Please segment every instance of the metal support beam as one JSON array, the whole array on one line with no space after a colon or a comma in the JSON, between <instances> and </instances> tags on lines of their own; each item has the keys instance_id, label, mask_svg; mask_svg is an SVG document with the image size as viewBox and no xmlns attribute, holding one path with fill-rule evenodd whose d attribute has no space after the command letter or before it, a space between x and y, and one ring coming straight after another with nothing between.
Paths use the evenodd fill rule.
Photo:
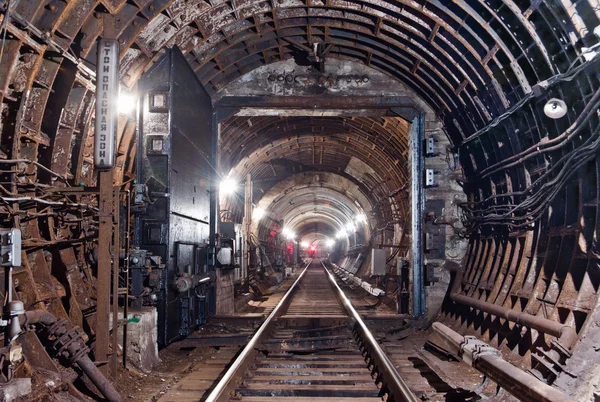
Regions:
<instances>
[{"instance_id":1,"label":"metal support beam","mask_svg":"<svg viewBox=\"0 0 600 402\"><path fill-rule=\"evenodd\" d=\"M96 364L101 363L100 370L106 376L108 369L107 363L109 348L109 327L111 267L111 249L114 208L114 200L112 168L114 164L116 145L115 135L117 128L117 106L116 97L108 99L106 108L99 110L98 106L102 99L97 99L95 153L95 166L100 169L98 178L99 186L99 210L97 296L97 307L95 355ZM118 72L115 68L118 61L115 57L106 62L104 67L110 69L104 72L99 62L97 68L106 76L108 88L103 95L112 96L117 94L115 85L118 89ZM116 40L115 16L105 15L104 20L104 39ZM106 121L105 127L100 125L100 110L107 110L102 116ZM118 56L118 44L116 44L116 51L112 48L113 52ZM101 98L100 91L96 91L96 96Z\"/></svg>"},{"instance_id":2,"label":"metal support beam","mask_svg":"<svg viewBox=\"0 0 600 402\"><path fill-rule=\"evenodd\" d=\"M96 362L107 363L109 347L109 325L110 299L111 263L111 249L113 224L112 220L113 212L113 204L114 196L113 192L112 171L108 170L99 172L99 181L100 185L99 200L99 223L98 246L98 270L97 293L97 307L96 338L94 354ZM99 368L103 374L107 375L107 366L104 364Z\"/></svg>"},{"instance_id":3,"label":"metal support beam","mask_svg":"<svg viewBox=\"0 0 600 402\"><path fill-rule=\"evenodd\" d=\"M122 343L123 347L122 362L123 367L127 369L127 345L128 341L127 336L127 325L129 302L129 278L130 256L130 252L131 240L130 236L131 226L131 190L126 190L126 215L125 238L125 255L124 278L124 291L123 322L123 337Z\"/></svg>"},{"instance_id":4,"label":"metal support beam","mask_svg":"<svg viewBox=\"0 0 600 402\"><path fill-rule=\"evenodd\" d=\"M424 113L420 113L412 120L411 153L411 179L412 183L411 196L412 213L411 214L411 235L413 278L413 315L417 317L425 313L426 308L423 278L423 229L422 224L424 209L424 199L423 182L424 160L423 148L425 121L424 120Z\"/></svg>"},{"instance_id":5,"label":"metal support beam","mask_svg":"<svg viewBox=\"0 0 600 402\"><path fill-rule=\"evenodd\" d=\"M248 278L249 252L250 234L250 229L252 221L252 200L253 188L250 174L248 174L246 178L244 205L244 223L242 233L242 240L241 277L245 284Z\"/></svg>"},{"instance_id":6,"label":"metal support beam","mask_svg":"<svg viewBox=\"0 0 600 402\"><path fill-rule=\"evenodd\" d=\"M120 229L119 231L120 221L119 207L120 199L120 186L114 186L114 202L113 207L114 217L113 221L114 225L113 234L112 284L112 324L111 341L112 353L110 359L110 373L113 378L116 378L117 374L118 360L117 354L118 346L117 333L118 335L118 310L119 288L119 265L120 243Z\"/></svg>"},{"instance_id":7,"label":"metal support beam","mask_svg":"<svg viewBox=\"0 0 600 402\"><path fill-rule=\"evenodd\" d=\"M212 254L209 263L209 269L214 270L216 262L215 263L216 255L214 254L216 245L216 235L219 229L218 224L220 220L219 201L219 194L220 178L216 172L221 172L219 164L220 158L219 152L220 134L220 125L217 118L218 117L217 113L213 112L211 129L212 131L212 159L215 169L210 172L212 172L210 198L209 205L210 214L209 235L209 245Z\"/></svg>"}]
</instances>

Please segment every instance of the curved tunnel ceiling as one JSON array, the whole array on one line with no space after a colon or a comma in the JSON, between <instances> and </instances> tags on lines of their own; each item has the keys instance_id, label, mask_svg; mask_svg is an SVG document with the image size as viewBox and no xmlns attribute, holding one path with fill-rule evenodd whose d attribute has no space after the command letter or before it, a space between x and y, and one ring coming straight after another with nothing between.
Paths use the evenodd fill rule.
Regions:
<instances>
[{"instance_id":1,"label":"curved tunnel ceiling","mask_svg":"<svg viewBox=\"0 0 600 402\"><path fill-rule=\"evenodd\" d=\"M566 127L554 123L540 114L546 99L556 96L568 102L568 120L573 121L596 85L596 79L581 73L572 87L573 76L564 73L577 62L584 46L590 47L599 41L590 31L598 24L598 10L585 1L565 7L552 3L523 1L393 1L371 0L350 2L333 0L327 2L290 0L231 2L207 2L203 0L105 1L80 0L67 3L56 0L42 1L20 1L13 8L10 41L24 46L7 53L4 62L8 75L2 97L23 103L23 110L31 111L19 129L39 143L49 143L42 134L57 128L61 105L67 101L75 116L81 115L77 130L86 133L92 118L89 74L84 65L94 61L96 39L101 35L106 9L115 19L115 34L121 45L121 74L126 85L132 87L145 69L159 57L161 48L178 45L210 93L222 89L235 79L261 66L292 58L305 62L318 43L317 56L351 60L379 70L407 85L423 98L444 121L446 131L461 154L461 160L467 177L537 142L540 138L557 136ZM488 180L465 187L476 201L496 192L497 187ZM521 191L532 181L517 168L510 172L510 188ZM125 135L121 149L123 173L132 167L128 159L132 136ZM92 178L90 168L76 171L77 180L83 182ZM51 96L59 100L55 105L47 103L53 86L62 89ZM89 166L83 152L71 164ZM37 82L33 97L24 97L25 88ZM36 40L29 40L20 28L27 29ZM67 164L56 162L57 167L66 174ZM533 164L543 165L543 157L536 157ZM542 79L548 82L532 90ZM519 140L512 137L514 131L519 133ZM489 122L498 128L490 130Z\"/></svg>"},{"instance_id":2,"label":"curved tunnel ceiling","mask_svg":"<svg viewBox=\"0 0 600 402\"><path fill-rule=\"evenodd\" d=\"M357 215L363 215L367 217L371 214L372 206L368 197L360 191L357 185L345 177L329 173L308 173L295 175L281 181L274 186L258 201L256 206L266 211L261 220L254 219L252 226L252 232L259 233L259 237L265 237L265 232L282 221L284 226L296 234L299 240L312 236L332 239L350 223L355 221ZM367 239L371 230L366 224L357 228Z\"/></svg>"},{"instance_id":3,"label":"curved tunnel ceiling","mask_svg":"<svg viewBox=\"0 0 600 402\"><path fill-rule=\"evenodd\" d=\"M443 120L445 129L457 151L465 176L461 183L469 200L474 221L464 269L469 280L460 290L463 294L572 325L581 332L596 314L600 278L598 274L599 166L596 149L583 149L596 135L598 122L596 116L580 124L579 114L597 108L599 82L596 61L584 62L582 49L599 43L592 30L599 25L600 10L596 1L472 0L439 1L415 0L306 0L209 1L199 0L38 0L11 2L13 6L0 71L2 158L26 158L48 167L56 173L53 177L30 163L23 168L29 181L52 185L57 181L93 186L96 178L92 167L94 90L91 76L96 39L103 35L103 19L115 16L115 34L121 45L123 83L132 89L140 76L161 54L162 48L178 45L209 92L214 94L240 76L265 65L293 58L304 63L318 43L317 56L351 60L376 69L412 88ZM461 332L474 332L514 351L515 358L529 359L532 347L547 342L536 334L523 337L504 321L494 330L483 317L475 317L470 311L449 309L447 316ZM40 266L48 265L37 241L55 242L73 235L68 223L30 220L24 222L24 247L38 247L28 254ZM115 180L119 183L130 179L135 151L135 123L122 117ZM368 184L382 198L402 185L402 160L378 150L382 163L377 174L390 178L384 191ZM514 226L515 219L505 219L506 211L539 191L539 182L550 183L560 178L560 185L517 212L525 224ZM551 120L542 113L546 101L555 97L566 101L568 112L562 120ZM272 140L276 147L289 147L296 138L309 149L320 135L280 134ZM248 171L271 187L268 170L290 173L277 165L256 162ZM347 156L333 154L326 171L337 172L348 161ZM268 144L256 139L253 148L265 162ZM573 123L584 130L564 140L563 134ZM346 134L335 136L337 145L322 146L329 151L343 146ZM82 251L73 247L71 261L85 261ZM313 163L311 152L296 157L304 165ZM575 151L586 151L572 166L565 162L573 159ZM276 127L276 121L257 118L264 127ZM59 299L53 299L51 309L65 311ZM228 166L240 166L245 156L239 155ZM247 119L232 118L240 128ZM365 127L377 120L365 118ZM540 211L533 219L527 215L532 211ZM22 206L36 213L36 207ZM341 130L344 123L334 119ZM54 288L48 275L48 288Z\"/></svg>"},{"instance_id":4,"label":"curved tunnel ceiling","mask_svg":"<svg viewBox=\"0 0 600 402\"><path fill-rule=\"evenodd\" d=\"M407 84L429 101L438 112L461 112L464 130L470 131L518 100L533 84L565 69L581 49L575 47L594 40L587 30L597 21L597 12L582 2L566 11L561 7L538 2L468 1L445 2L433 1L312 1L306 2L295 0L228 2L208 2L201 0L141 0L132 2L112 1L103 3L116 17L116 31L122 47L124 83L132 85L162 47L176 45L182 48L203 82L214 89L222 88L233 79L260 66L312 51L311 43L323 44L322 52L331 57L352 59L381 70ZM62 5L46 12L47 1L22 1L16 5L13 16L36 28L38 32L48 32L59 48L68 49L76 56L93 58L94 41L101 33L102 14L97 1L56 2ZM483 97L493 100L487 108L481 108Z\"/></svg>"},{"instance_id":5,"label":"curved tunnel ceiling","mask_svg":"<svg viewBox=\"0 0 600 402\"><path fill-rule=\"evenodd\" d=\"M273 207L277 218L286 222L306 213L297 207L303 203L298 200L282 208L276 199L266 204L260 201L273 189L276 194L286 194L295 189L294 198L303 195L297 192L299 183L310 184L315 180L322 183L308 190L315 193L315 197L322 197L327 193L326 188L339 188L339 194L327 194L330 203L338 203L341 212L348 194L355 199L360 196L367 199L369 213L375 212L381 220L390 219L393 211L387 206L378 206L383 201L387 202L390 195L407 185L408 123L397 117L285 117L263 116L259 117L232 117L223 123L221 129L221 168L228 176L240 181L250 173L254 184L254 201L269 212ZM242 210L240 200L231 198L221 207L232 212L231 219L241 220ZM302 173L306 176L290 181L285 179L292 175L298 175ZM351 220L354 214L347 213L345 220ZM289 205L295 205L292 212L287 212ZM322 172L319 177L311 172Z\"/></svg>"}]
</instances>

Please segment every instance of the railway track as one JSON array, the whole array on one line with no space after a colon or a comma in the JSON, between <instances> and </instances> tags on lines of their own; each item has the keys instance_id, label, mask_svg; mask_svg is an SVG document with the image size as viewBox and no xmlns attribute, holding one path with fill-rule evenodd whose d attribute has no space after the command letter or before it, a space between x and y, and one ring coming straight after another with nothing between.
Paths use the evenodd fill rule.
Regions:
<instances>
[{"instance_id":1,"label":"railway track","mask_svg":"<svg viewBox=\"0 0 600 402\"><path fill-rule=\"evenodd\" d=\"M409 389L347 298L337 284L333 276L320 261L312 261L306 267L224 375L207 398L208 402L238 400L254 402L279 401L301 402L314 401L349 401L360 402L385 400L389 402L409 401L413 402L419 400Z\"/></svg>"}]
</instances>

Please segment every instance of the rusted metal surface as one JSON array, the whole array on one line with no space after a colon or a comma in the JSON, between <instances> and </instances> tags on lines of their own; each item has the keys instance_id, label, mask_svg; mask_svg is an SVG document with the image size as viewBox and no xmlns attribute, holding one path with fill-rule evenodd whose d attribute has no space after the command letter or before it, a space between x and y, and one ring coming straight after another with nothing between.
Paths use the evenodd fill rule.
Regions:
<instances>
[{"instance_id":1,"label":"rusted metal surface","mask_svg":"<svg viewBox=\"0 0 600 402\"><path fill-rule=\"evenodd\" d=\"M113 224L113 250L112 254L111 297L111 307L112 321L110 326L112 329L110 335L111 351L110 360L110 374L115 379L117 378L118 360L118 351L119 347L118 342L119 320L119 290L120 268L121 243L120 236L120 217L121 195L121 190L118 185L113 188L113 209L114 213ZM127 316L124 314L124 320L127 320ZM124 303L127 304L127 298Z\"/></svg>"},{"instance_id":2,"label":"rusted metal surface","mask_svg":"<svg viewBox=\"0 0 600 402\"><path fill-rule=\"evenodd\" d=\"M438 338L428 339L442 349L446 349L450 353L463 359L467 363L481 371L484 375L488 376L500 386L521 400L533 402L538 401L552 402L565 401L574 401L558 389L550 386L504 360L497 350L484 343L477 341L472 338L466 338L440 323L433 323L433 329Z\"/></svg>"},{"instance_id":3,"label":"rusted metal surface","mask_svg":"<svg viewBox=\"0 0 600 402\"><path fill-rule=\"evenodd\" d=\"M46 311L39 309L27 311L24 315L20 316L21 325L42 325L47 330L46 334L51 345L50 350L55 357L65 358L77 365L88 377L96 387L109 402L120 402L123 400L118 392L103 373L102 373L88 355L89 350L82 335L79 327L68 328L68 323L66 319L58 319Z\"/></svg>"},{"instance_id":4,"label":"rusted metal surface","mask_svg":"<svg viewBox=\"0 0 600 402\"><path fill-rule=\"evenodd\" d=\"M99 176L99 221L98 244L98 268L97 291L97 300L96 304L97 318L96 341L95 343L94 354L97 361L103 364L100 368L104 374L108 374L108 366L109 344L110 340L109 335L109 323L111 283L112 260L111 256L113 236L114 196L112 173L111 171L100 171Z\"/></svg>"}]
</instances>

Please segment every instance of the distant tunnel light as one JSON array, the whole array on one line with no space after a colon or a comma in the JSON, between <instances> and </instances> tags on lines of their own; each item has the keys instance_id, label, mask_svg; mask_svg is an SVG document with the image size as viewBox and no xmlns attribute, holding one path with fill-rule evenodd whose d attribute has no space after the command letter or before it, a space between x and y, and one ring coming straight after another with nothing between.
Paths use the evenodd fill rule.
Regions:
<instances>
[{"instance_id":1,"label":"distant tunnel light","mask_svg":"<svg viewBox=\"0 0 600 402\"><path fill-rule=\"evenodd\" d=\"M306 241L302 241L301 243L301 247L303 248L307 248L309 245L310 244Z\"/></svg>"},{"instance_id":2,"label":"distant tunnel light","mask_svg":"<svg viewBox=\"0 0 600 402\"><path fill-rule=\"evenodd\" d=\"M351 222L346 225L346 230L348 234L349 234L353 233L356 229L355 223Z\"/></svg>"},{"instance_id":3,"label":"distant tunnel light","mask_svg":"<svg viewBox=\"0 0 600 402\"><path fill-rule=\"evenodd\" d=\"M264 217L265 213L265 210L262 208L258 207L253 210L253 218L256 220L260 220Z\"/></svg>"},{"instance_id":4,"label":"distant tunnel light","mask_svg":"<svg viewBox=\"0 0 600 402\"><path fill-rule=\"evenodd\" d=\"M366 222L367 218L366 218L365 214L361 213L355 217L355 221L358 223L361 223Z\"/></svg>"},{"instance_id":5,"label":"distant tunnel light","mask_svg":"<svg viewBox=\"0 0 600 402\"><path fill-rule=\"evenodd\" d=\"M346 236L347 236L347 232L344 230L342 230L340 231L336 234L337 239L338 238L342 238Z\"/></svg>"},{"instance_id":6,"label":"distant tunnel light","mask_svg":"<svg viewBox=\"0 0 600 402\"><path fill-rule=\"evenodd\" d=\"M229 195L235 193L237 190L238 186L235 180L231 179L232 178L227 178L222 181L220 185L220 191L222 194Z\"/></svg>"},{"instance_id":7,"label":"distant tunnel light","mask_svg":"<svg viewBox=\"0 0 600 402\"><path fill-rule=\"evenodd\" d=\"M130 115L135 109L137 101L135 97L131 93L121 92L118 96L118 110L120 114Z\"/></svg>"},{"instance_id":8,"label":"distant tunnel light","mask_svg":"<svg viewBox=\"0 0 600 402\"><path fill-rule=\"evenodd\" d=\"M335 244L335 240L331 239L327 239L326 242L327 247L333 247Z\"/></svg>"},{"instance_id":9,"label":"distant tunnel light","mask_svg":"<svg viewBox=\"0 0 600 402\"><path fill-rule=\"evenodd\" d=\"M283 228L282 230L282 234L288 239L293 239L295 236L295 234L291 229L287 228Z\"/></svg>"}]
</instances>

